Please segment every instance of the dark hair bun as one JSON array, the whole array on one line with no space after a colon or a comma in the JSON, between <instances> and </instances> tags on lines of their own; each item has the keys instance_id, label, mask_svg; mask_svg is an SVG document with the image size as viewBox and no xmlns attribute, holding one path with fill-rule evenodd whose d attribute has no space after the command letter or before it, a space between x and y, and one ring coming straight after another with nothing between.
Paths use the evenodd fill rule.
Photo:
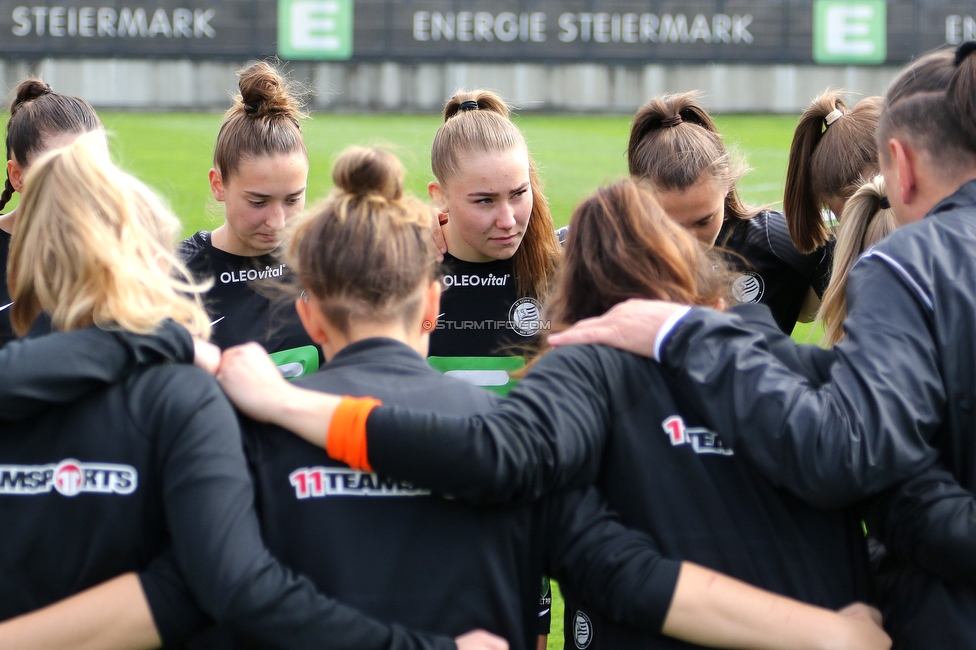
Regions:
<instances>
[{"instance_id":1,"label":"dark hair bun","mask_svg":"<svg viewBox=\"0 0 976 650\"><path fill-rule=\"evenodd\" d=\"M24 104L34 100L42 96L53 92L51 86L39 79L35 78L29 78L20 83L16 88L15 97L10 106L10 113L13 114Z\"/></svg>"},{"instance_id":2,"label":"dark hair bun","mask_svg":"<svg viewBox=\"0 0 976 650\"><path fill-rule=\"evenodd\" d=\"M376 148L352 147L340 154L333 168L333 180L337 188L344 193L360 196L377 194L389 200L399 199L403 194L404 169L398 158L391 153Z\"/></svg>"},{"instance_id":3,"label":"dark hair bun","mask_svg":"<svg viewBox=\"0 0 976 650\"><path fill-rule=\"evenodd\" d=\"M259 118L282 116L297 118L301 116L301 106L292 91L292 84L287 80L272 66L265 62L259 62L239 72L239 87L241 94L240 100L245 114L250 117Z\"/></svg>"}]
</instances>

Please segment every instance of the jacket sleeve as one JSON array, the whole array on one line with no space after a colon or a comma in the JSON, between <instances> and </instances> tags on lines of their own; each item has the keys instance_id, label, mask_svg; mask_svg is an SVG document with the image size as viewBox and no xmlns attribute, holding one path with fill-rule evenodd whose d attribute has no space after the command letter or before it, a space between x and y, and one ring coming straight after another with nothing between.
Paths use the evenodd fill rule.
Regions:
<instances>
[{"instance_id":1,"label":"jacket sleeve","mask_svg":"<svg viewBox=\"0 0 976 650\"><path fill-rule=\"evenodd\" d=\"M416 413L403 408L377 407L369 416L367 426L369 462L376 472L404 479L462 499L483 502L505 502L534 499L555 489L589 485L596 479L607 431L611 422L610 397L594 348L579 347L572 350L555 350L544 355L504 400L488 413L468 418Z\"/></svg>"},{"instance_id":2,"label":"jacket sleeve","mask_svg":"<svg viewBox=\"0 0 976 650\"><path fill-rule=\"evenodd\" d=\"M960 486L953 475L937 463L865 506L865 518L870 529L877 532L889 553L934 574L944 581L976 587L976 499L973 494Z\"/></svg>"},{"instance_id":3,"label":"jacket sleeve","mask_svg":"<svg viewBox=\"0 0 976 650\"><path fill-rule=\"evenodd\" d=\"M763 338L742 328L739 319L700 308L693 309L666 339L663 360L689 398L729 445L744 454L775 484L786 487L809 502L822 506L842 506L879 492L922 471L936 460L937 452L926 443L940 423L946 399L932 333L931 312L916 291L893 269L877 258L863 258L855 267L850 277L847 337L836 349L829 381L818 389L772 356Z\"/></svg>"},{"instance_id":4,"label":"jacket sleeve","mask_svg":"<svg viewBox=\"0 0 976 650\"><path fill-rule=\"evenodd\" d=\"M169 548L152 561L146 569L139 574L140 582L161 639L166 647L181 647L197 632L204 628L211 620L198 606L177 565L171 548Z\"/></svg>"},{"instance_id":5,"label":"jacket sleeve","mask_svg":"<svg viewBox=\"0 0 976 650\"><path fill-rule=\"evenodd\" d=\"M823 349L814 345L799 345L779 328L767 305L757 303L734 305L729 311L742 319L747 328L763 335L771 353L791 371L808 379L812 385L818 386L829 380L830 372L835 356L833 350Z\"/></svg>"},{"instance_id":6,"label":"jacket sleeve","mask_svg":"<svg viewBox=\"0 0 976 650\"><path fill-rule=\"evenodd\" d=\"M292 574L273 558L263 544L253 503L253 489L244 458L239 427L233 410L214 380L196 368L161 366L140 376L132 403L151 406L131 412L134 422L152 423L157 441L157 474L162 477L162 496L176 564L200 608L216 621L245 636L275 648L424 649L455 650L455 643L449 638L410 632L402 628L378 622L319 594L309 580ZM160 630L173 630L179 626L163 620L160 611L153 612ZM183 621L194 619L182 613Z\"/></svg>"},{"instance_id":7,"label":"jacket sleeve","mask_svg":"<svg viewBox=\"0 0 976 650\"><path fill-rule=\"evenodd\" d=\"M12 341L0 350L0 413L3 419L18 420L33 416L54 404L70 403L93 389L110 384L126 376L135 369L159 361L192 362L194 355L193 342L187 330L175 322L166 320L155 334L141 335L126 332L102 330L95 326L66 332Z\"/></svg>"},{"instance_id":8,"label":"jacket sleeve","mask_svg":"<svg viewBox=\"0 0 976 650\"><path fill-rule=\"evenodd\" d=\"M663 557L648 534L626 528L609 509L597 490L591 487L584 490L576 490L551 498L546 532L548 567L550 573L567 593L619 624L660 632L670 607L682 563Z\"/></svg>"}]
</instances>

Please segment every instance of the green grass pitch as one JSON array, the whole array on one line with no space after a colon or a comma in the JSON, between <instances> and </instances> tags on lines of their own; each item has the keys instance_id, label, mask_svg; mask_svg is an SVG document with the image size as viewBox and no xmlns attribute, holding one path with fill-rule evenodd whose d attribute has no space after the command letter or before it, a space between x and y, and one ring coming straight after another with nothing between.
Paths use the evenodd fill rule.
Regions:
<instances>
[{"instance_id":1,"label":"green grass pitch","mask_svg":"<svg viewBox=\"0 0 976 650\"><path fill-rule=\"evenodd\" d=\"M118 163L164 195L183 222L185 236L199 229L212 229L222 222L221 208L210 196L207 177L221 116L214 113L137 113L107 112L100 114L109 132L112 150ZM515 118L527 137L531 153L539 166L557 225L565 225L576 202L597 187L626 175L625 151L629 132L630 116L523 115ZM430 143L441 121L437 115L361 115L316 113L303 127L310 158L309 204L326 195L331 188L330 164L344 148L354 144L383 146L395 152L408 168L407 190L425 198L427 183L432 179L429 161ZM716 121L729 146L753 168L738 185L745 201L780 207L789 147L797 119L793 116L738 115L717 117ZM553 600L553 625L548 648L562 648L563 604L556 587ZM793 336L799 341L816 341L810 326L799 325Z\"/></svg>"}]
</instances>

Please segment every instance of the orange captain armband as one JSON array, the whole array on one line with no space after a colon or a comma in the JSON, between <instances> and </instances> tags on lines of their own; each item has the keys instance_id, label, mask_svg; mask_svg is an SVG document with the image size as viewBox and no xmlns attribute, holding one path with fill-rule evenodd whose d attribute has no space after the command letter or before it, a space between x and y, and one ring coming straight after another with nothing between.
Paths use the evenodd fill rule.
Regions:
<instances>
[{"instance_id":1,"label":"orange captain armband","mask_svg":"<svg viewBox=\"0 0 976 650\"><path fill-rule=\"evenodd\" d=\"M331 458L345 463L354 469L373 471L367 459L367 448L366 425L369 414L376 407L382 405L381 401L369 397L357 398L344 396L334 413L328 431L326 442L326 451Z\"/></svg>"}]
</instances>

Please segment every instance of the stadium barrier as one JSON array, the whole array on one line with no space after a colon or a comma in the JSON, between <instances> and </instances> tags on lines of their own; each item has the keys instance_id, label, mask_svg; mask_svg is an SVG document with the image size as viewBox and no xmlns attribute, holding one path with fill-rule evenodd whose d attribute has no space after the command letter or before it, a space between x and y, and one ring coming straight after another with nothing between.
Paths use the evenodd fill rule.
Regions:
<instances>
[{"instance_id":1,"label":"stadium barrier","mask_svg":"<svg viewBox=\"0 0 976 650\"><path fill-rule=\"evenodd\" d=\"M234 69L248 60L280 55L317 91L316 107L349 110L426 110L437 107L457 86L495 88L525 109L581 111L631 111L646 97L667 90L702 89L713 111L795 111L826 86L842 86L864 94L881 92L897 67L924 51L976 37L976 12L966 0L77 0L0 0L0 57L8 86L32 68L64 91L82 95L101 107L161 109L223 107L234 84Z\"/></svg>"}]
</instances>

